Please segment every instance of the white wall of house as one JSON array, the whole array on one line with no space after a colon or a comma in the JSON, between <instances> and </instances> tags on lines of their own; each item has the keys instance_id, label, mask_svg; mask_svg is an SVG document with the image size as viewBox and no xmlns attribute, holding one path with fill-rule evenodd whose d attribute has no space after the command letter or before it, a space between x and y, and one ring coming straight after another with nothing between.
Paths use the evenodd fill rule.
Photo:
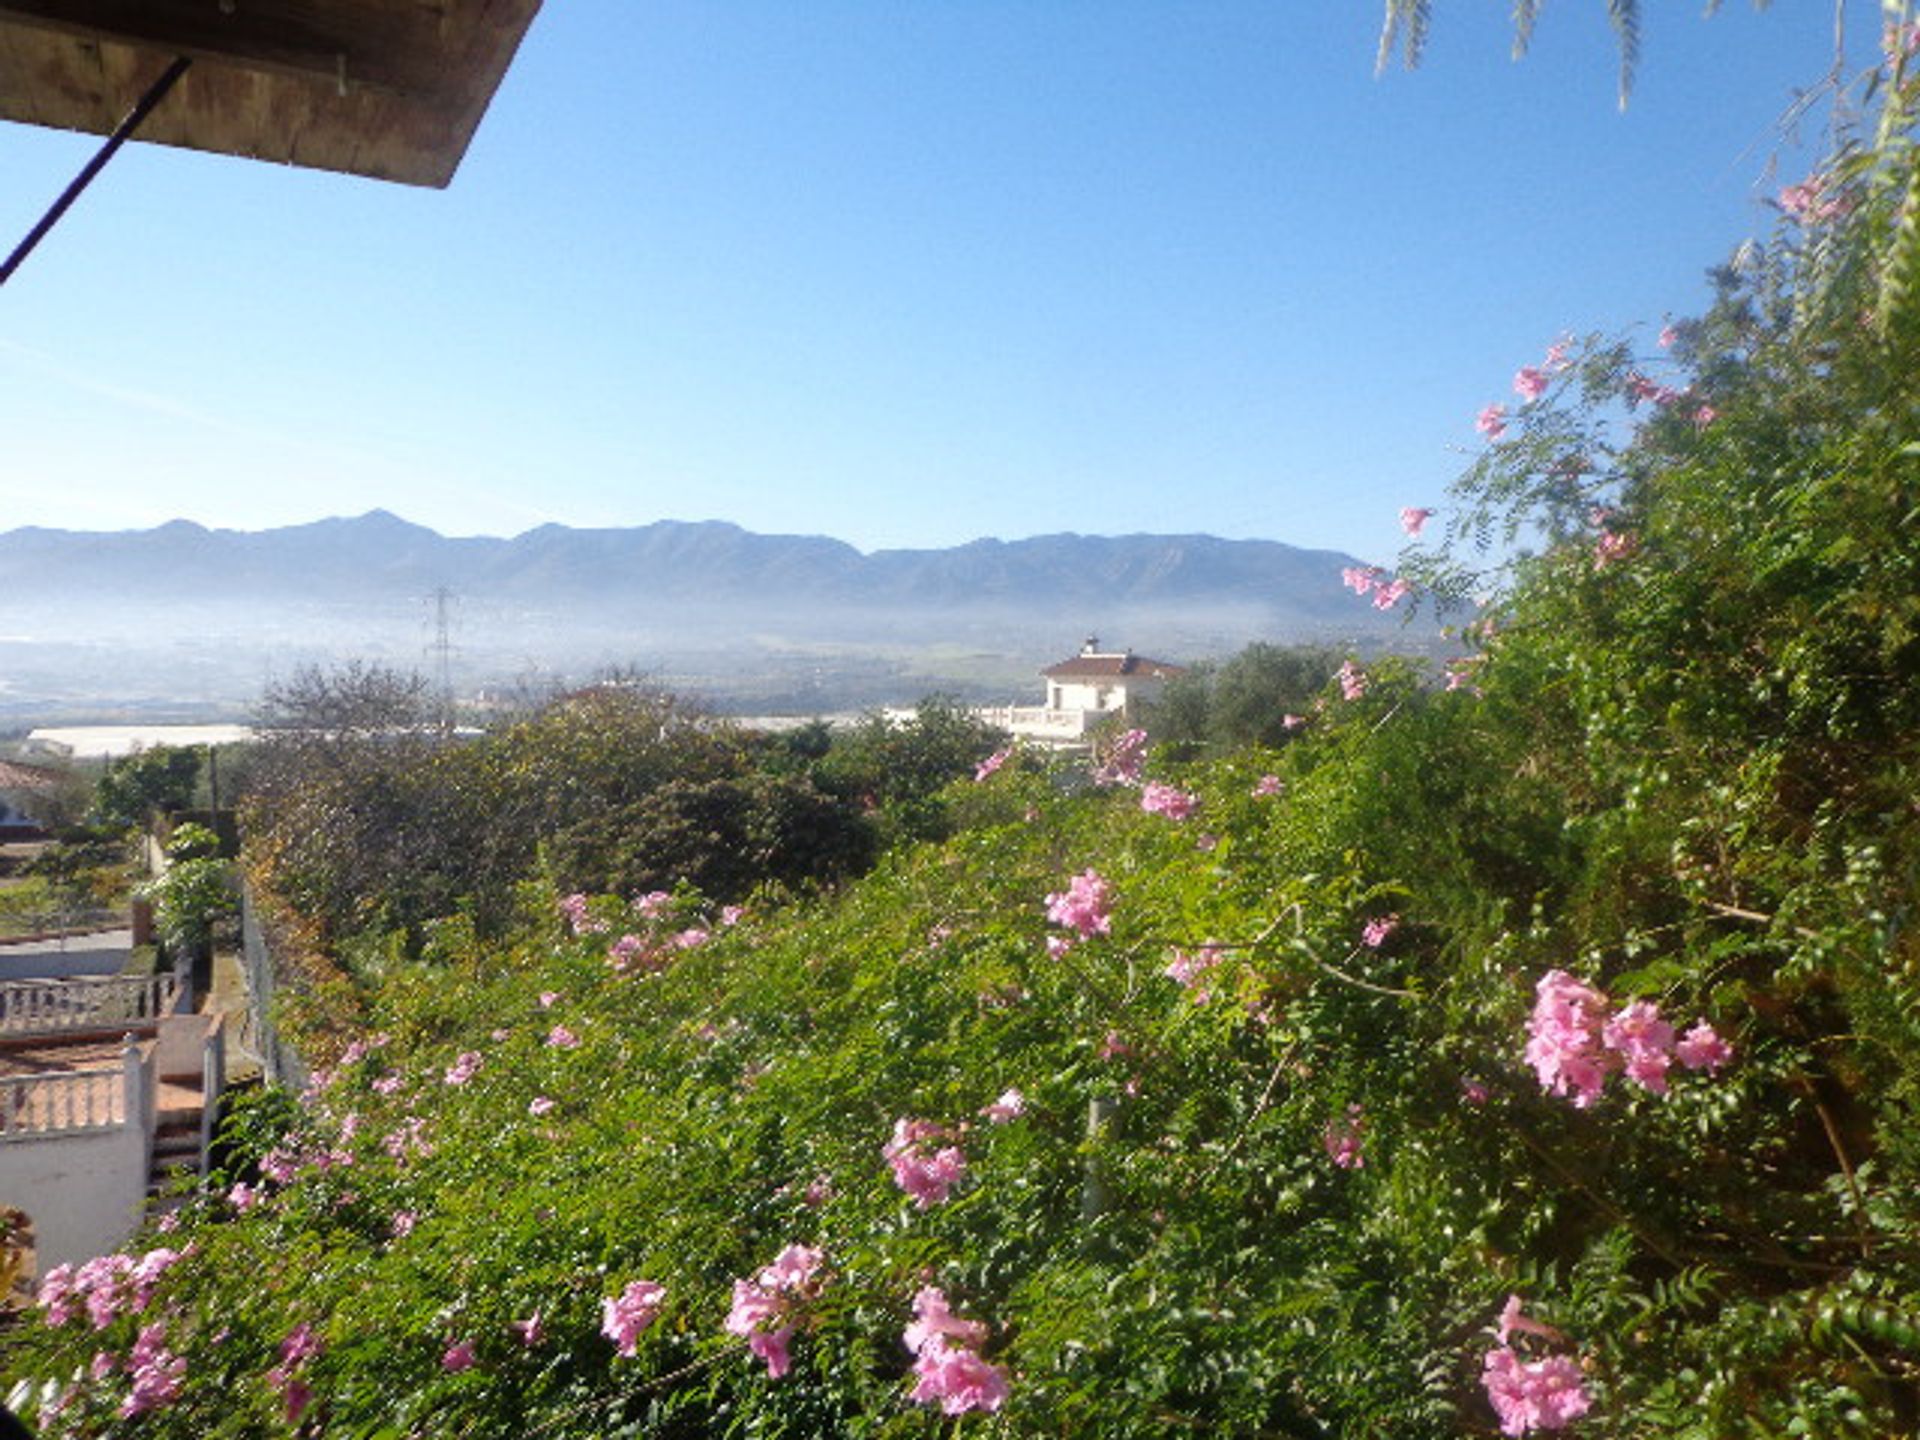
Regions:
<instances>
[{"instance_id":1,"label":"white wall of house","mask_svg":"<svg viewBox=\"0 0 1920 1440\"><path fill-rule=\"evenodd\" d=\"M74 1264L121 1248L136 1230L145 1198L149 1160L144 1126L128 1125L110 1129L68 1133L0 1143L0 1206L18 1207L32 1218L36 1235L37 1265L41 1275L57 1264Z\"/></svg>"}]
</instances>

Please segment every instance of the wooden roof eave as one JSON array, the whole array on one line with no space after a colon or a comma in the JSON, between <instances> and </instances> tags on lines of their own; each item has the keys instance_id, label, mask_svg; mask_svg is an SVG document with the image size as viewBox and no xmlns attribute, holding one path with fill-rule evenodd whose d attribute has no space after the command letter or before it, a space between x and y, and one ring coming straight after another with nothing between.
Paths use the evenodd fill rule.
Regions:
<instances>
[{"instance_id":1,"label":"wooden roof eave","mask_svg":"<svg viewBox=\"0 0 1920 1440\"><path fill-rule=\"evenodd\" d=\"M109 135L152 81L178 56L194 62L172 96L142 124L140 140L440 188L449 183L541 0L116 0L0 0L0 119Z\"/></svg>"}]
</instances>

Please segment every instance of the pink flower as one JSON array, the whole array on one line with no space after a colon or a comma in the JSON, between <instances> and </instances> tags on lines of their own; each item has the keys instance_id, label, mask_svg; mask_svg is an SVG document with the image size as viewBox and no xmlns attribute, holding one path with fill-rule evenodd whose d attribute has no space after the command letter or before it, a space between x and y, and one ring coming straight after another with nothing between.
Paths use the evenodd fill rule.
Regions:
<instances>
[{"instance_id":1,"label":"pink flower","mask_svg":"<svg viewBox=\"0 0 1920 1440\"><path fill-rule=\"evenodd\" d=\"M561 997L558 992L550 991L541 991L538 997L538 1003L542 1009L551 1008Z\"/></svg>"},{"instance_id":2,"label":"pink flower","mask_svg":"<svg viewBox=\"0 0 1920 1440\"><path fill-rule=\"evenodd\" d=\"M611 967L617 971L624 971L635 960L644 956L647 948L647 943L643 937L629 932L621 935L609 948L607 959Z\"/></svg>"},{"instance_id":3,"label":"pink flower","mask_svg":"<svg viewBox=\"0 0 1920 1440\"><path fill-rule=\"evenodd\" d=\"M441 1363L443 1371L450 1373L459 1373L471 1368L475 1362L475 1352L471 1342L462 1340L448 1345L443 1355Z\"/></svg>"},{"instance_id":4,"label":"pink flower","mask_svg":"<svg viewBox=\"0 0 1920 1440\"><path fill-rule=\"evenodd\" d=\"M763 1268L753 1281L735 1280L732 1306L722 1326L730 1333L746 1338L750 1352L765 1363L770 1378L780 1378L789 1370L791 1362L788 1346L793 1330L790 1318L796 1301L815 1292L813 1281L824 1259L821 1249L789 1244L771 1265Z\"/></svg>"},{"instance_id":5,"label":"pink flower","mask_svg":"<svg viewBox=\"0 0 1920 1440\"><path fill-rule=\"evenodd\" d=\"M418 1213L409 1209L403 1209L395 1212L391 1222L391 1232L395 1238L404 1238L412 1233L417 1224Z\"/></svg>"},{"instance_id":6,"label":"pink flower","mask_svg":"<svg viewBox=\"0 0 1920 1440\"><path fill-rule=\"evenodd\" d=\"M1634 535L1604 530L1596 542L1594 549L1594 569L1599 570L1633 555L1639 548L1639 541Z\"/></svg>"},{"instance_id":7,"label":"pink flower","mask_svg":"<svg viewBox=\"0 0 1920 1440\"><path fill-rule=\"evenodd\" d=\"M1778 205L1789 218L1802 225L1819 224L1845 214L1851 207L1851 200L1843 194L1829 194L1830 176L1814 175L1799 183L1785 187L1779 192Z\"/></svg>"},{"instance_id":8,"label":"pink flower","mask_svg":"<svg viewBox=\"0 0 1920 1440\"><path fill-rule=\"evenodd\" d=\"M312 1389L301 1379L288 1377L283 1390L283 1409L286 1422L289 1426L297 1426L302 1416L314 1397Z\"/></svg>"},{"instance_id":9,"label":"pink flower","mask_svg":"<svg viewBox=\"0 0 1920 1440\"><path fill-rule=\"evenodd\" d=\"M483 1062L483 1058L478 1052L466 1051L458 1055L454 1064L448 1068L444 1076L444 1083L450 1086L463 1086L469 1082Z\"/></svg>"},{"instance_id":10,"label":"pink flower","mask_svg":"<svg viewBox=\"0 0 1920 1440\"><path fill-rule=\"evenodd\" d=\"M545 1042L549 1047L560 1048L577 1048L580 1043L578 1036L564 1025L554 1025Z\"/></svg>"},{"instance_id":11,"label":"pink flower","mask_svg":"<svg viewBox=\"0 0 1920 1440\"><path fill-rule=\"evenodd\" d=\"M283 1365L296 1365L319 1355L323 1347L309 1323L303 1321L285 1336L278 1349L278 1353Z\"/></svg>"},{"instance_id":12,"label":"pink flower","mask_svg":"<svg viewBox=\"0 0 1920 1440\"><path fill-rule=\"evenodd\" d=\"M1707 428L1717 420L1719 412L1712 405L1702 404L1695 411L1693 417L1694 424L1701 429Z\"/></svg>"},{"instance_id":13,"label":"pink flower","mask_svg":"<svg viewBox=\"0 0 1920 1440\"><path fill-rule=\"evenodd\" d=\"M656 890L635 898L631 907L635 912L648 917L656 916L671 904L673 897L668 891Z\"/></svg>"},{"instance_id":14,"label":"pink flower","mask_svg":"<svg viewBox=\"0 0 1920 1440\"><path fill-rule=\"evenodd\" d=\"M1255 798L1271 797L1283 793L1285 787L1283 781L1275 774L1268 773L1261 776L1250 793Z\"/></svg>"},{"instance_id":15,"label":"pink flower","mask_svg":"<svg viewBox=\"0 0 1920 1440\"><path fill-rule=\"evenodd\" d=\"M1418 538L1425 524L1436 513L1433 509L1421 507L1402 507L1399 512L1399 522L1404 531L1409 537Z\"/></svg>"},{"instance_id":16,"label":"pink flower","mask_svg":"<svg viewBox=\"0 0 1920 1440\"><path fill-rule=\"evenodd\" d=\"M1341 572L1343 585L1363 597L1369 593L1383 572L1377 567L1344 567Z\"/></svg>"},{"instance_id":17,"label":"pink flower","mask_svg":"<svg viewBox=\"0 0 1920 1440\"><path fill-rule=\"evenodd\" d=\"M1139 781L1146 756L1148 738L1146 730L1135 728L1123 732L1112 743L1108 750L1103 764L1094 770L1092 776L1095 784L1104 787L1120 784L1133 784Z\"/></svg>"},{"instance_id":18,"label":"pink flower","mask_svg":"<svg viewBox=\"0 0 1920 1440\"><path fill-rule=\"evenodd\" d=\"M1105 1034L1097 1056L1104 1061L1128 1057L1133 1054L1133 1048L1117 1030L1110 1030Z\"/></svg>"},{"instance_id":19,"label":"pink flower","mask_svg":"<svg viewBox=\"0 0 1920 1440\"><path fill-rule=\"evenodd\" d=\"M1489 1099L1491 1093L1488 1086L1477 1078L1468 1077L1461 1079L1460 1086L1462 1098L1468 1104L1476 1107L1484 1105Z\"/></svg>"},{"instance_id":20,"label":"pink flower","mask_svg":"<svg viewBox=\"0 0 1920 1440\"><path fill-rule=\"evenodd\" d=\"M401 1088L404 1083L402 1075L397 1072L390 1072L371 1081L371 1088L383 1095L391 1095Z\"/></svg>"},{"instance_id":21,"label":"pink flower","mask_svg":"<svg viewBox=\"0 0 1920 1440\"><path fill-rule=\"evenodd\" d=\"M1296 714L1288 713L1283 715L1282 720L1283 729L1292 732L1305 727L1308 722L1306 717Z\"/></svg>"},{"instance_id":22,"label":"pink flower","mask_svg":"<svg viewBox=\"0 0 1920 1440\"><path fill-rule=\"evenodd\" d=\"M1446 662L1444 674L1444 687L1447 692L1462 691L1477 696L1483 693L1473 681L1470 667L1478 661L1479 657L1457 657Z\"/></svg>"},{"instance_id":23,"label":"pink flower","mask_svg":"<svg viewBox=\"0 0 1920 1440\"><path fill-rule=\"evenodd\" d=\"M745 915L745 908L740 905L723 906L719 914L719 920L721 925L727 929L737 925Z\"/></svg>"},{"instance_id":24,"label":"pink flower","mask_svg":"<svg viewBox=\"0 0 1920 1440\"><path fill-rule=\"evenodd\" d=\"M1016 1088L1010 1088L995 1101L984 1107L979 1113L992 1124L1005 1124L1024 1115L1026 1111L1026 1102L1021 1092Z\"/></svg>"},{"instance_id":25,"label":"pink flower","mask_svg":"<svg viewBox=\"0 0 1920 1440\"><path fill-rule=\"evenodd\" d=\"M261 1195L257 1189L242 1182L237 1182L229 1189L227 1198L238 1212L245 1213L257 1204Z\"/></svg>"},{"instance_id":26,"label":"pink flower","mask_svg":"<svg viewBox=\"0 0 1920 1440\"><path fill-rule=\"evenodd\" d=\"M1546 351L1543 362L1544 369L1557 373L1566 370L1572 363L1567 356L1571 341L1570 337L1563 337L1550 344Z\"/></svg>"},{"instance_id":27,"label":"pink flower","mask_svg":"<svg viewBox=\"0 0 1920 1440\"><path fill-rule=\"evenodd\" d=\"M1703 1018L1676 1043L1673 1053L1687 1069L1705 1069L1711 1074L1733 1059L1733 1050Z\"/></svg>"},{"instance_id":28,"label":"pink flower","mask_svg":"<svg viewBox=\"0 0 1920 1440\"><path fill-rule=\"evenodd\" d=\"M1363 927L1361 942L1366 948L1379 949L1399 927L1400 921L1397 913L1371 918Z\"/></svg>"},{"instance_id":29,"label":"pink flower","mask_svg":"<svg viewBox=\"0 0 1920 1440\"><path fill-rule=\"evenodd\" d=\"M1498 441L1506 431L1505 408L1498 404L1489 404L1478 413L1475 422L1476 429L1489 440Z\"/></svg>"},{"instance_id":30,"label":"pink flower","mask_svg":"<svg viewBox=\"0 0 1920 1440\"><path fill-rule=\"evenodd\" d=\"M1068 936L1054 935L1049 935L1046 940L1046 951L1050 959L1058 959L1070 952L1074 944L1073 938Z\"/></svg>"},{"instance_id":31,"label":"pink flower","mask_svg":"<svg viewBox=\"0 0 1920 1440\"><path fill-rule=\"evenodd\" d=\"M529 1103L528 1108L529 1115L536 1118L543 1117L552 1111L557 1103L550 1097L543 1095L535 1096Z\"/></svg>"},{"instance_id":32,"label":"pink flower","mask_svg":"<svg viewBox=\"0 0 1920 1440\"><path fill-rule=\"evenodd\" d=\"M1374 608L1385 611L1391 609L1412 590L1411 584L1403 578L1396 578L1391 582L1376 586L1372 603Z\"/></svg>"},{"instance_id":33,"label":"pink flower","mask_svg":"<svg viewBox=\"0 0 1920 1440\"><path fill-rule=\"evenodd\" d=\"M802 1193L802 1202L810 1207L817 1208L826 1203L835 1193L830 1176L823 1173L813 1178Z\"/></svg>"},{"instance_id":34,"label":"pink flower","mask_svg":"<svg viewBox=\"0 0 1920 1440\"><path fill-rule=\"evenodd\" d=\"M1503 1346L1507 1345L1512 1334L1530 1334L1557 1343L1566 1343L1565 1335L1552 1326L1526 1317L1522 1309L1525 1302L1519 1294L1509 1294L1498 1320L1496 1330L1498 1343Z\"/></svg>"},{"instance_id":35,"label":"pink flower","mask_svg":"<svg viewBox=\"0 0 1920 1440\"><path fill-rule=\"evenodd\" d=\"M678 932L672 938L672 943L677 949L686 950L697 948L707 942L711 935L707 929L695 926Z\"/></svg>"},{"instance_id":36,"label":"pink flower","mask_svg":"<svg viewBox=\"0 0 1920 1440\"><path fill-rule=\"evenodd\" d=\"M897 1120L892 1139L883 1147L882 1154L892 1168L896 1184L913 1198L918 1208L925 1209L945 1201L952 1187L966 1176L967 1166L963 1153L955 1146L935 1147L937 1142L947 1136L945 1129L931 1122L902 1118Z\"/></svg>"},{"instance_id":37,"label":"pink flower","mask_svg":"<svg viewBox=\"0 0 1920 1440\"><path fill-rule=\"evenodd\" d=\"M1343 698L1349 701L1356 701L1365 695L1370 682L1364 671L1350 659L1344 661L1337 675Z\"/></svg>"},{"instance_id":38,"label":"pink flower","mask_svg":"<svg viewBox=\"0 0 1920 1440\"><path fill-rule=\"evenodd\" d=\"M910 1398L921 1403L939 1402L945 1415L958 1415L974 1411L996 1412L1009 1396L1009 1383L1004 1370L987 1362L973 1351L934 1344L924 1349L915 1363L914 1373L918 1380Z\"/></svg>"},{"instance_id":39,"label":"pink flower","mask_svg":"<svg viewBox=\"0 0 1920 1440\"><path fill-rule=\"evenodd\" d=\"M1584 1109L1600 1097L1612 1059L1600 1052L1601 1031L1609 1002L1602 993L1556 968L1537 982L1537 1000L1530 1019L1525 1058L1534 1068L1542 1088L1556 1094L1572 1094L1574 1106Z\"/></svg>"},{"instance_id":40,"label":"pink flower","mask_svg":"<svg viewBox=\"0 0 1920 1440\"><path fill-rule=\"evenodd\" d=\"M914 1369L916 1384L911 1396L918 1404L939 1401L945 1414L956 1415L976 1411L997 1411L1010 1393L1005 1371L983 1360L976 1351L988 1338L985 1324L955 1317L942 1290L928 1285L915 1294L915 1321L906 1328L902 1339L917 1357Z\"/></svg>"},{"instance_id":41,"label":"pink flower","mask_svg":"<svg viewBox=\"0 0 1920 1440\"><path fill-rule=\"evenodd\" d=\"M1675 327L1670 323L1663 326L1657 337L1657 343L1662 348L1669 348L1678 340L1678 333Z\"/></svg>"},{"instance_id":42,"label":"pink flower","mask_svg":"<svg viewBox=\"0 0 1920 1440\"><path fill-rule=\"evenodd\" d=\"M1659 1017L1657 1008L1650 1002L1639 1000L1630 1003L1605 1024L1602 1034L1603 1043L1624 1057L1626 1076L1655 1094L1667 1094L1668 1085L1665 1077L1674 1045L1673 1027Z\"/></svg>"},{"instance_id":43,"label":"pink flower","mask_svg":"<svg viewBox=\"0 0 1920 1440\"><path fill-rule=\"evenodd\" d=\"M824 1253L820 1248L791 1244L781 1251L772 1264L763 1268L756 1277L757 1285L772 1291L796 1292L805 1290L824 1262Z\"/></svg>"},{"instance_id":44,"label":"pink flower","mask_svg":"<svg viewBox=\"0 0 1920 1440\"><path fill-rule=\"evenodd\" d=\"M1505 1435L1522 1436L1532 1429L1561 1430L1589 1409L1591 1400L1584 1387L1584 1379L1577 1364L1569 1357L1556 1355L1526 1363L1510 1348L1503 1346L1487 1354L1482 1381Z\"/></svg>"},{"instance_id":45,"label":"pink flower","mask_svg":"<svg viewBox=\"0 0 1920 1440\"><path fill-rule=\"evenodd\" d=\"M1072 878L1066 891L1049 894L1046 898L1047 916L1050 922L1073 929L1082 937L1108 934L1110 930L1110 913L1113 896L1111 887L1096 871L1089 869Z\"/></svg>"},{"instance_id":46,"label":"pink flower","mask_svg":"<svg viewBox=\"0 0 1920 1440\"><path fill-rule=\"evenodd\" d=\"M1329 1121L1323 1132L1323 1147L1334 1164L1339 1168L1352 1169L1364 1168L1365 1162L1361 1143L1365 1120L1363 1108L1357 1104L1350 1104L1343 1119Z\"/></svg>"},{"instance_id":47,"label":"pink flower","mask_svg":"<svg viewBox=\"0 0 1920 1440\"><path fill-rule=\"evenodd\" d=\"M983 782L1000 769L1012 755L1012 746L1001 747L976 765L975 778L976 783Z\"/></svg>"},{"instance_id":48,"label":"pink flower","mask_svg":"<svg viewBox=\"0 0 1920 1440\"><path fill-rule=\"evenodd\" d=\"M941 1288L927 1285L916 1293L913 1303L916 1319L904 1331L903 1339L908 1348L916 1354L922 1353L929 1345L953 1342L969 1347L979 1347L987 1340L987 1326L980 1321L963 1320L953 1315L948 1301Z\"/></svg>"},{"instance_id":49,"label":"pink flower","mask_svg":"<svg viewBox=\"0 0 1920 1440\"><path fill-rule=\"evenodd\" d=\"M1150 782L1142 789L1140 805L1144 812L1162 814L1173 821L1183 821L1191 815L1198 804L1198 797L1175 787L1157 782Z\"/></svg>"},{"instance_id":50,"label":"pink flower","mask_svg":"<svg viewBox=\"0 0 1920 1440\"><path fill-rule=\"evenodd\" d=\"M1546 390L1549 383L1547 375L1538 367L1526 366L1517 371L1513 380L1513 388L1526 402L1537 400Z\"/></svg>"},{"instance_id":51,"label":"pink flower","mask_svg":"<svg viewBox=\"0 0 1920 1440\"><path fill-rule=\"evenodd\" d=\"M642 1279L629 1282L619 1296L603 1298L603 1316L602 1333L614 1342L619 1356L632 1357L636 1352L638 1338L657 1318L664 1304L666 1290L663 1285Z\"/></svg>"},{"instance_id":52,"label":"pink flower","mask_svg":"<svg viewBox=\"0 0 1920 1440\"><path fill-rule=\"evenodd\" d=\"M569 924L572 933L577 936L583 934L603 932L609 927L605 921L593 918L590 914L588 897L582 893L575 893L562 898L559 903L559 908Z\"/></svg>"},{"instance_id":53,"label":"pink flower","mask_svg":"<svg viewBox=\"0 0 1920 1440\"><path fill-rule=\"evenodd\" d=\"M540 1312L536 1310L527 1320L510 1322L509 1328L517 1334L523 1347L531 1349L540 1345L545 1337L544 1325Z\"/></svg>"}]
</instances>

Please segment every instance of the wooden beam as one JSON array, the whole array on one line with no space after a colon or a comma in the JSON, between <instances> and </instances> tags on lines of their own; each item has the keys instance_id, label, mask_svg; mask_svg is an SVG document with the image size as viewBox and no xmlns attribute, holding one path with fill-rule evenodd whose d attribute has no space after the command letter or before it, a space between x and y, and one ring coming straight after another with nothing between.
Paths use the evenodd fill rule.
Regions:
<instances>
[{"instance_id":1,"label":"wooden beam","mask_svg":"<svg viewBox=\"0 0 1920 1440\"><path fill-rule=\"evenodd\" d=\"M0 0L0 19L98 41L137 45L248 69L317 80L432 102L451 98L458 78L444 48L449 11L459 9L459 0L419 0L396 4L389 0Z\"/></svg>"}]
</instances>

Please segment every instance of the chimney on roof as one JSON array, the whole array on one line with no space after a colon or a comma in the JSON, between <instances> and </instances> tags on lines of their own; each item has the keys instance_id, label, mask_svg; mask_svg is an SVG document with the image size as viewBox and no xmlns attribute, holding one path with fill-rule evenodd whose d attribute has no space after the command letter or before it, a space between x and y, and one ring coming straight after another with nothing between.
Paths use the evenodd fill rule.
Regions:
<instances>
[{"instance_id":1,"label":"chimney on roof","mask_svg":"<svg viewBox=\"0 0 1920 1440\"><path fill-rule=\"evenodd\" d=\"M1098 637L1094 635L1089 635L1084 642L1081 654L1086 657L1098 653Z\"/></svg>"}]
</instances>

